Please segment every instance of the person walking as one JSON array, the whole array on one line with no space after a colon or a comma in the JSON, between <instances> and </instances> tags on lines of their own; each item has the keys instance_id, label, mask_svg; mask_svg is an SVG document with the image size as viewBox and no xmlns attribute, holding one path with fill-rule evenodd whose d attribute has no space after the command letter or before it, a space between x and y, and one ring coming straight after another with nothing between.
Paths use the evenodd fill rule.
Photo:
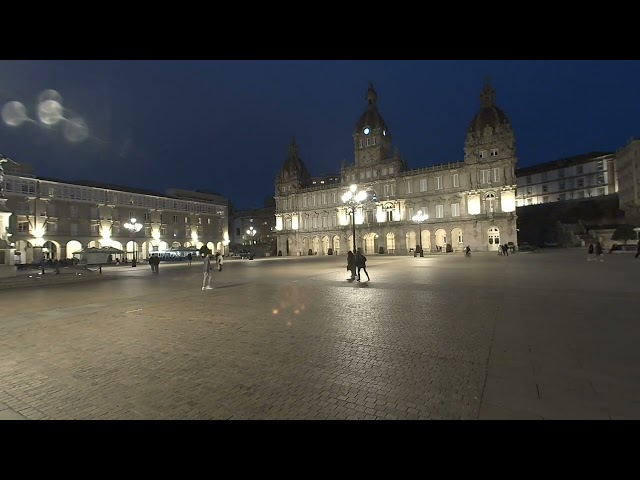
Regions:
<instances>
[{"instance_id":1,"label":"person walking","mask_svg":"<svg viewBox=\"0 0 640 480\"><path fill-rule=\"evenodd\" d=\"M602 244L598 241L595 246L596 261L597 260L599 259L600 262L603 262L602 253L603 253L603 249Z\"/></svg>"},{"instance_id":2,"label":"person walking","mask_svg":"<svg viewBox=\"0 0 640 480\"><path fill-rule=\"evenodd\" d=\"M192 258L193 258L191 253L188 253L187 257L188 263L188 265L191 265L192 263Z\"/></svg>"},{"instance_id":3,"label":"person walking","mask_svg":"<svg viewBox=\"0 0 640 480\"><path fill-rule=\"evenodd\" d=\"M594 254L594 246L593 244L589 244L588 248L588 252L587 261L591 261L593 259L592 255Z\"/></svg>"},{"instance_id":4,"label":"person walking","mask_svg":"<svg viewBox=\"0 0 640 480\"><path fill-rule=\"evenodd\" d=\"M156 254L151 254L153 255L149 258L149 262L153 274L158 274L159 272L159 267L160 259L158 255Z\"/></svg>"},{"instance_id":5,"label":"person walking","mask_svg":"<svg viewBox=\"0 0 640 480\"><path fill-rule=\"evenodd\" d=\"M221 272L224 261L223 259L223 255L219 253L217 253L216 256L216 260L218 271Z\"/></svg>"},{"instance_id":6,"label":"person walking","mask_svg":"<svg viewBox=\"0 0 640 480\"><path fill-rule=\"evenodd\" d=\"M204 258L203 269L203 279L202 290L209 290L214 289L210 286L211 278L211 273L213 268L212 261L212 254L208 253Z\"/></svg>"},{"instance_id":7,"label":"person walking","mask_svg":"<svg viewBox=\"0 0 640 480\"><path fill-rule=\"evenodd\" d=\"M350 281L354 280L356 277L356 258L352 251L349 251L347 255L347 269L351 274Z\"/></svg>"},{"instance_id":8,"label":"person walking","mask_svg":"<svg viewBox=\"0 0 640 480\"><path fill-rule=\"evenodd\" d=\"M360 249L359 248L356 254L357 277L357 281L360 282L361 276L360 272L364 269L364 272L367 276L367 281L370 281L370 278L366 269L366 263L367 259Z\"/></svg>"}]
</instances>

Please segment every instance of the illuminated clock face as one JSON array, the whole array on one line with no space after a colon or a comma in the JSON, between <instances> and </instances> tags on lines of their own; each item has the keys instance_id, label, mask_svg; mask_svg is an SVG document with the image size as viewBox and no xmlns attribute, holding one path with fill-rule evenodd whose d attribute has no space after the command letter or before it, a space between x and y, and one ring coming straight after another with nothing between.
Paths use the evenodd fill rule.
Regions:
<instances>
[{"instance_id":1,"label":"illuminated clock face","mask_svg":"<svg viewBox=\"0 0 640 480\"><path fill-rule=\"evenodd\" d=\"M363 131L364 134L367 135L370 133L370 129L369 127L365 127Z\"/></svg>"}]
</instances>

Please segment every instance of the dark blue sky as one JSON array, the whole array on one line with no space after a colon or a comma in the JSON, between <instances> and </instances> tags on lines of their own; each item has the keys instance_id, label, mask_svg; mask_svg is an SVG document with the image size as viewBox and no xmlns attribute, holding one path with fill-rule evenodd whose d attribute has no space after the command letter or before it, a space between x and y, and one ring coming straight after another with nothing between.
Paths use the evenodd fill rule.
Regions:
<instances>
[{"instance_id":1,"label":"dark blue sky","mask_svg":"<svg viewBox=\"0 0 640 480\"><path fill-rule=\"evenodd\" d=\"M20 163L32 163L37 175L70 180L86 179L163 191L167 188L209 189L227 196L238 209L261 205L265 196L274 194L274 178L285 159L292 136L297 139L300 154L313 175L339 171L342 157L353 162L352 131L366 105L365 96L369 82L373 82L379 96L378 107L392 134L393 141L412 168L461 160L467 127L480 105L479 95L487 75L496 91L496 104L508 114L514 128L519 167L593 151L615 151L640 132L640 61L506 61L391 60L387 61L246 61L181 60L123 61L19 61L0 61L0 106L4 115L0 127L0 153ZM62 103L64 120L47 125L38 120L38 104L47 89L58 91L43 98ZM19 107L8 102L23 103L29 120L19 123Z\"/></svg>"}]
</instances>

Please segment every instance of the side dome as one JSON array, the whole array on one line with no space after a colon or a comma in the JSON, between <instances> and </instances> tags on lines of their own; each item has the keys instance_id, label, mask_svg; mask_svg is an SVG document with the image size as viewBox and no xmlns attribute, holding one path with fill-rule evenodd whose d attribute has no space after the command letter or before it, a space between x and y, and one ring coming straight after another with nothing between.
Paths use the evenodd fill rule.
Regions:
<instances>
[{"instance_id":1,"label":"side dome","mask_svg":"<svg viewBox=\"0 0 640 480\"><path fill-rule=\"evenodd\" d=\"M358 121L355 127L354 133L362 133L363 129L367 126L372 129L384 129L388 131L388 128L384 120L380 114L377 107L377 94L372 84L371 83L366 94L367 104L367 108Z\"/></svg>"},{"instance_id":2,"label":"side dome","mask_svg":"<svg viewBox=\"0 0 640 480\"><path fill-rule=\"evenodd\" d=\"M487 79L481 95L481 109L473 118L469 126L468 133L474 133L482 134L488 126L495 131L504 126L511 130L511 125L508 115L495 105L495 92Z\"/></svg>"}]
</instances>

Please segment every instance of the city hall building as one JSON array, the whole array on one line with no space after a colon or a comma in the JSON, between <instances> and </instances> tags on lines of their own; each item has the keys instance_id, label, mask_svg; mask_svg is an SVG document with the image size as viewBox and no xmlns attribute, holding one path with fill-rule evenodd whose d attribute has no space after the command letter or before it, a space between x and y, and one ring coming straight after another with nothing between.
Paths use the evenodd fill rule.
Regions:
<instances>
[{"instance_id":1,"label":"city hall building","mask_svg":"<svg viewBox=\"0 0 640 480\"><path fill-rule=\"evenodd\" d=\"M474 251L496 251L499 245L511 242L517 244L515 205L516 182L515 169L516 162L515 139L509 117L495 104L495 92L487 80L481 93L481 108L471 120L464 145L464 160L457 162L409 169L405 161L392 146L392 132L378 110L378 95L371 84L366 95L366 108L353 130L354 163L341 165L340 182L313 183L311 175L299 155L295 140L290 144L289 154L275 180L277 249L283 255L344 254L353 249L351 209L341 198L354 185L368 197L354 208L356 245L366 253L410 254L421 244L424 251L446 251L449 244L454 251L462 251L467 245ZM419 224L412 218L420 211L429 217Z\"/></svg>"},{"instance_id":2,"label":"city hall building","mask_svg":"<svg viewBox=\"0 0 640 480\"><path fill-rule=\"evenodd\" d=\"M147 259L152 252L162 253L183 249L201 248L204 244L212 251L224 251L229 242L228 229L228 202L224 197L176 189L162 193L127 187L101 184L94 182L72 182L36 177L27 167L12 162L5 162L3 191L5 208L12 213L9 222L9 240L19 255L21 263L38 263L43 259L59 260L71 257L85 247L113 247L124 251L123 258L128 258ZM140 225L140 230L135 233L125 228L132 218Z\"/></svg>"}]
</instances>

